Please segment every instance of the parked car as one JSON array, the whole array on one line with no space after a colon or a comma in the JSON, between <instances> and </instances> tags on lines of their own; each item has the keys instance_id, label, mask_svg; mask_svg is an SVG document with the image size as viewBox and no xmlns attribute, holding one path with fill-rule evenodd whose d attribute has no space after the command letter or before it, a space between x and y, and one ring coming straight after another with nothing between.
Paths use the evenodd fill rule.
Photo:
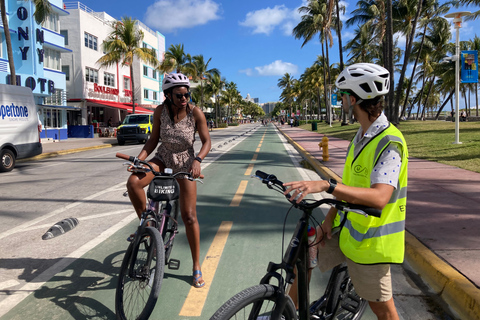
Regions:
<instances>
[{"instance_id":1,"label":"parked car","mask_svg":"<svg viewBox=\"0 0 480 320\"><path fill-rule=\"evenodd\" d=\"M119 145L124 145L126 141L136 141L139 143L145 143L149 139L153 125L153 114L131 114L127 115L123 122L117 129L117 140Z\"/></svg>"}]
</instances>

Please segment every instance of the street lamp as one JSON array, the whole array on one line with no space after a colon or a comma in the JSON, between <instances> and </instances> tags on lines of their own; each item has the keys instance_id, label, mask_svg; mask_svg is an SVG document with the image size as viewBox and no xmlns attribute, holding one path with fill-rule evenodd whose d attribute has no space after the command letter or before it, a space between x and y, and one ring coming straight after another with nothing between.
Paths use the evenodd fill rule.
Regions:
<instances>
[{"instance_id":1,"label":"street lamp","mask_svg":"<svg viewBox=\"0 0 480 320\"><path fill-rule=\"evenodd\" d=\"M459 140L459 84L460 86L459 71L460 54L459 49L459 30L462 26L462 17L471 15L471 13L467 11L460 12L450 13L445 16L447 18L453 18L453 23L456 30L456 53L454 58L455 64L455 94L456 98L455 115L455 140L454 144L462 144Z\"/></svg>"},{"instance_id":2,"label":"street lamp","mask_svg":"<svg viewBox=\"0 0 480 320\"><path fill-rule=\"evenodd\" d=\"M333 111L332 104L332 93L331 95L333 84L330 84L328 85L329 89L329 100L328 98L329 104L328 102L329 106L330 113L329 118L329 124L331 128L332 126L332 120L333 114L332 116Z\"/></svg>"}]
</instances>

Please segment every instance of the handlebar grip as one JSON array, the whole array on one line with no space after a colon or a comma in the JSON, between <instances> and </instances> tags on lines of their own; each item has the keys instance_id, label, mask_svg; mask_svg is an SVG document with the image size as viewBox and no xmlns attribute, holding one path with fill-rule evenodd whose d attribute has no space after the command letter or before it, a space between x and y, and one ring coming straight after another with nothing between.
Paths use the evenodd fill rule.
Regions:
<instances>
[{"instance_id":1,"label":"handlebar grip","mask_svg":"<svg viewBox=\"0 0 480 320\"><path fill-rule=\"evenodd\" d=\"M262 179L267 179L274 180L277 178L274 175L268 174L262 171L258 170L257 170L255 174Z\"/></svg>"},{"instance_id":2,"label":"handlebar grip","mask_svg":"<svg viewBox=\"0 0 480 320\"><path fill-rule=\"evenodd\" d=\"M134 156L130 156L122 153L116 153L116 157L132 162L134 162L135 158Z\"/></svg>"},{"instance_id":3,"label":"handlebar grip","mask_svg":"<svg viewBox=\"0 0 480 320\"><path fill-rule=\"evenodd\" d=\"M350 204L348 207L351 209L356 209L364 211L364 212L370 216L374 216L380 218L381 216L382 210L381 210L374 208L361 205L356 205Z\"/></svg>"}]
</instances>

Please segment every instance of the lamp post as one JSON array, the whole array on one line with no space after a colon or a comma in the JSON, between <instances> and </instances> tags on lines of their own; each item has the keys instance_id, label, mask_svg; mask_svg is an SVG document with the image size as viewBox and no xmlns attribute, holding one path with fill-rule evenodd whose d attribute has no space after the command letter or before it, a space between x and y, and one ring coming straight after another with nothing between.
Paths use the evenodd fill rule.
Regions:
<instances>
[{"instance_id":1,"label":"lamp post","mask_svg":"<svg viewBox=\"0 0 480 320\"><path fill-rule=\"evenodd\" d=\"M462 17L471 15L471 13L467 11L460 12L456 12L445 15L446 18L453 18L453 23L456 30L456 51L454 59L455 63L455 94L456 98L455 113L455 140L454 144L462 144L459 140L459 91L460 81L459 76L460 78L459 71L460 56L459 39L459 30L462 26Z\"/></svg>"},{"instance_id":2,"label":"lamp post","mask_svg":"<svg viewBox=\"0 0 480 320\"><path fill-rule=\"evenodd\" d=\"M332 127L333 108L332 107L332 93L331 95L333 84L330 84L328 85L329 89L329 100L328 98L329 104L328 102L329 106L329 126Z\"/></svg>"}]
</instances>

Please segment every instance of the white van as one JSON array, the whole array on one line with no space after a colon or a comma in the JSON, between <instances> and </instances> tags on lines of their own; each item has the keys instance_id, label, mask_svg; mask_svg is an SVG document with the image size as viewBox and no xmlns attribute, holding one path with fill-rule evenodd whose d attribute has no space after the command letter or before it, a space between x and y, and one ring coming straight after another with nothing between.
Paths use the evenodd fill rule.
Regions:
<instances>
[{"instance_id":1,"label":"white van","mask_svg":"<svg viewBox=\"0 0 480 320\"><path fill-rule=\"evenodd\" d=\"M0 84L0 172L11 171L15 165L16 159L29 158L42 153L42 147L39 130L39 121L36 106L31 88L2 84Z\"/></svg>"}]
</instances>

